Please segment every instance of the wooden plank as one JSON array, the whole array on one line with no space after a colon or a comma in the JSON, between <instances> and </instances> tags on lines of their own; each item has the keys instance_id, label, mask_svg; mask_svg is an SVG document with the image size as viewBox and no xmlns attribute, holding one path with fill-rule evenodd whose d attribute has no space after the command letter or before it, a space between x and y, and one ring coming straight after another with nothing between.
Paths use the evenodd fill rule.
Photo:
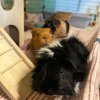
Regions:
<instances>
[{"instance_id":1,"label":"wooden plank","mask_svg":"<svg viewBox=\"0 0 100 100\"><path fill-rule=\"evenodd\" d=\"M15 98L19 98L19 94L11 88L10 81L9 82L9 83L6 81L4 77L0 74L0 86L7 94L11 99L12 100L20 100ZM13 94L13 95L12 96L12 94Z\"/></svg>"},{"instance_id":2,"label":"wooden plank","mask_svg":"<svg viewBox=\"0 0 100 100\"><path fill-rule=\"evenodd\" d=\"M31 72L35 67L34 65L27 57L14 42L4 29L0 27L0 33L1 31L0 35L2 35L2 36L9 45L11 48L12 46L12 50L11 50L0 55L0 86L7 94L11 99L12 100L26 100L26 99L32 92L31 83L33 83L29 80L31 80L31 75L30 77ZM1 42L0 45L2 45ZM3 44L4 46L4 43Z\"/></svg>"},{"instance_id":3,"label":"wooden plank","mask_svg":"<svg viewBox=\"0 0 100 100\"><path fill-rule=\"evenodd\" d=\"M9 69L9 70L2 74L3 76L7 81L7 83L9 83L9 79L10 81L11 87L14 87L15 86L27 76L27 73L28 75L30 71L31 71L23 61L20 62L16 65Z\"/></svg>"},{"instance_id":4,"label":"wooden plank","mask_svg":"<svg viewBox=\"0 0 100 100\"><path fill-rule=\"evenodd\" d=\"M32 73L31 71L27 76L28 77L23 78L25 79L20 82L20 83L16 85L17 86L12 89L17 92L20 96L19 99L16 100L27 100L28 97L33 93L32 88L32 83L31 85L32 81L31 83L32 79L31 77Z\"/></svg>"},{"instance_id":5,"label":"wooden plank","mask_svg":"<svg viewBox=\"0 0 100 100\"><path fill-rule=\"evenodd\" d=\"M0 55L12 49L12 48L4 39L0 39Z\"/></svg>"},{"instance_id":6,"label":"wooden plank","mask_svg":"<svg viewBox=\"0 0 100 100\"><path fill-rule=\"evenodd\" d=\"M4 38L3 37L1 34L1 31L0 33L0 39Z\"/></svg>"},{"instance_id":7,"label":"wooden plank","mask_svg":"<svg viewBox=\"0 0 100 100\"><path fill-rule=\"evenodd\" d=\"M36 68L35 67L34 65L27 57L20 49L11 38L4 29L0 27L0 30L2 35L9 44L12 48L13 46L13 49L23 60L28 66L29 67L32 69Z\"/></svg>"},{"instance_id":8,"label":"wooden plank","mask_svg":"<svg viewBox=\"0 0 100 100\"><path fill-rule=\"evenodd\" d=\"M20 61L21 61L21 58L17 55L15 51L12 50L0 56L0 73L3 73L12 67Z\"/></svg>"}]
</instances>

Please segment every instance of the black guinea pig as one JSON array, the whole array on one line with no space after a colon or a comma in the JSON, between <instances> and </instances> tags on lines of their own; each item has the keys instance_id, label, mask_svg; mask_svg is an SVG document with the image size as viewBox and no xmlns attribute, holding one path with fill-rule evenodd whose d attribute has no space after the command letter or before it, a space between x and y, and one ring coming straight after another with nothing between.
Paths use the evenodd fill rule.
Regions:
<instances>
[{"instance_id":1,"label":"black guinea pig","mask_svg":"<svg viewBox=\"0 0 100 100\"><path fill-rule=\"evenodd\" d=\"M38 51L37 60L38 60L37 63L36 68L33 72L33 77L32 75L33 80L32 82L33 86L33 90L50 95L67 95L71 96L77 93L78 93L79 89L80 82L82 82L85 74L86 73L86 69L88 64L87 65L87 60L89 53L87 49L84 45L84 44L74 37L72 37L68 39L63 39L59 42L54 42L50 45L46 47L42 48Z\"/></svg>"}]
</instances>

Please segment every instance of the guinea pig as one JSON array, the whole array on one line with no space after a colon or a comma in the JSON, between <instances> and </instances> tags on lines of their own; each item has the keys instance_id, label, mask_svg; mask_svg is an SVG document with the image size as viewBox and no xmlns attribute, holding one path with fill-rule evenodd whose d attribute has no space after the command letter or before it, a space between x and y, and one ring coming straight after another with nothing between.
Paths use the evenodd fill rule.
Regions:
<instances>
[{"instance_id":1,"label":"guinea pig","mask_svg":"<svg viewBox=\"0 0 100 100\"><path fill-rule=\"evenodd\" d=\"M63 37L67 36L68 33L70 28L70 23L69 25L68 21L61 20L54 18L49 18L51 19L46 20L44 26L42 27L46 28L50 28L52 31L53 37L56 38Z\"/></svg>"},{"instance_id":2,"label":"guinea pig","mask_svg":"<svg viewBox=\"0 0 100 100\"><path fill-rule=\"evenodd\" d=\"M51 32L52 31L48 28L33 28L32 31L32 38L30 44L30 48L31 46L32 50L37 50L44 46L45 46L52 42L53 40Z\"/></svg>"},{"instance_id":3,"label":"guinea pig","mask_svg":"<svg viewBox=\"0 0 100 100\"><path fill-rule=\"evenodd\" d=\"M78 38L72 37L68 39L62 39L61 41L57 41L50 44L49 46L42 48L38 51L37 58L37 62L35 70L34 69L32 77L33 81L32 82L33 90L43 93L47 94L48 95L65 95L72 96L78 93L79 92L79 88L80 84L83 80L86 72L88 63L87 62L88 57L89 53L89 52L82 42L77 39Z\"/></svg>"}]
</instances>

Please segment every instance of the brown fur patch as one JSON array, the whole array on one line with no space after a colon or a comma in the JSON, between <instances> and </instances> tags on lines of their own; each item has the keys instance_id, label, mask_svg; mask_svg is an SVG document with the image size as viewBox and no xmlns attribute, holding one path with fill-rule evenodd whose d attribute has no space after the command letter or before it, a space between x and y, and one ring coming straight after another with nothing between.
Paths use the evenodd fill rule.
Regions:
<instances>
[{"instance_id":1,"label":"brown fur patch","mask_svg":"<svg viewBox=\"0 0 100 100\"><path fill-rule=\"evenodd\" d=\"M64 21L60 20L60 22L61 24L57 27L55 33L54 31L54 36L52 37L56 38L59 38L63 36L67 36L68 33L65 31L67 31L66 24Z\"/></svg>"},{"instance_id":2,"label":"brown fur patch","mask_svg":"<svg viewBox=\"0 0 100 100\"><path fill-rule=\"evenodd\" d=\"M61 20L65 20L68 21L72 15L72 13L68 12L58 12L56 13L55 13L53 17Z\"/></svg>"},{"instance_id":3,"label":"brown fur patch","mask_svg":"<svg viewBox=\"0 0 100 100\"><path fill-rule=\"evenodd\" d=\"M30 44L31 49L33 50L37 50L46 45L47 45L53 41L51 31L49 28L33 28L32 31L32 38Z\"/></svg>"}]
</instances>

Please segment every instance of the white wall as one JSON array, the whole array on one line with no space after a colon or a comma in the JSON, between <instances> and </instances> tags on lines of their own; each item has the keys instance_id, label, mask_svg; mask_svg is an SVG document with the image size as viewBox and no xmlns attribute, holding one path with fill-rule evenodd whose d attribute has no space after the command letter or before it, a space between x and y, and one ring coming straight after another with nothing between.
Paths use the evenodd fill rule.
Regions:
<instances>
[{"instance_id":1,"label":"white wall","mask_svg":"<svg viewBox=\"0 0 100 100\"><path fill-rule=\"evenodd\" d=\"M24 0L14 0L14 5L12 9L10 10L4 10L1 4L1 0L0 1L0 26L4 28L8 26L9 25L14 25L16 28L17 26L17 28L19 32L19 45L21 46L24 42Z\"/></svg>"}]
</instances>

